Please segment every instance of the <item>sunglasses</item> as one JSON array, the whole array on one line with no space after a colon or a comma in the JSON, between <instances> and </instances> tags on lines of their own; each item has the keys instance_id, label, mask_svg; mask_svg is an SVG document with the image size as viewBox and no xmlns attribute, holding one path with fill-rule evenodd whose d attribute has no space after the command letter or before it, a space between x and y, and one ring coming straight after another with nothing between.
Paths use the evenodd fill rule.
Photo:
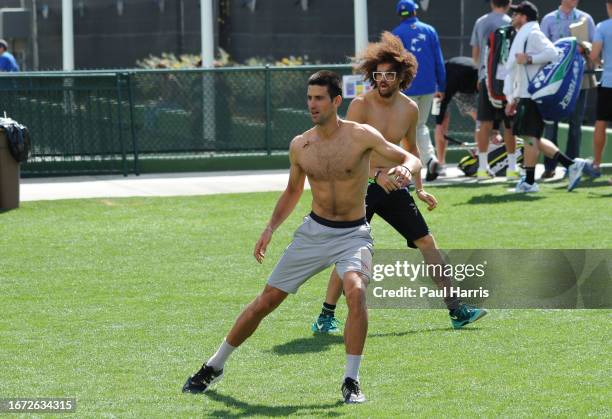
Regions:
<instances>
[{"instance_id":1,"label":"sunglasses","mask_svg":"<svg viewBox=\"0 0 612 419\"><path fill-rule=\"evenodd\" d=\"M375 81L379 82L384 80L385 81L390 82L395 81L397 72L373 72L373 77Z\"/></svg>"}]
</instances>

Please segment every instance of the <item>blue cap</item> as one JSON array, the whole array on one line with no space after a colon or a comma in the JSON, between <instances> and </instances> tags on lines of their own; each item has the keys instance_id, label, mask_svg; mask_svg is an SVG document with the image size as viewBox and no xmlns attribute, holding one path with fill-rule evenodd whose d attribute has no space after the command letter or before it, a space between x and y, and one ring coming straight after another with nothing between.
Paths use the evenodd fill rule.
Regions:
<instances>
[{"instance_id":1,"label":"blue cap","mask_svg":"<svg viewBox=\"0 0 612 419\"><path fill-rule=\"evenodd\" d=\"M413 0L399 0L396 7L396 13L401 16L407 16L412 14L419 8L415 1Z\"/></svg>"}]
</instances>

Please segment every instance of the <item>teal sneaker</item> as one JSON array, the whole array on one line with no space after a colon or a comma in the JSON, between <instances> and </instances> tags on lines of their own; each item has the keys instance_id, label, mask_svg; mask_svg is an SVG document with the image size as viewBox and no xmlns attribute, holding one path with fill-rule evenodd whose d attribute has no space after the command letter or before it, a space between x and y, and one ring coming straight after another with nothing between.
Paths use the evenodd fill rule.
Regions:
<instances>
[{"instance_id":1,"label":"teal sneaker","mask_svg":"<svg viewBox=\"0 0 612 419\"><path fill-rule=\"evenodd\" d=\"M341 325L341 322L333 316L329 315L320 315L317 319L312 325L311 330L315 333L335 333L340 332L339 326Z\"/></svg>"},{"instance_id":2,"label":"teal sneaker","mask_svg":"<svg viewBox=\"0 0 612 419\"><path fill-rule=\"evenodd\" d=\"M468 324L475 322L484 316L488 313L485 309L472 306L463 303L450 314L451 322L454 329L459 329Z\"/></svg>"}]
</instances>

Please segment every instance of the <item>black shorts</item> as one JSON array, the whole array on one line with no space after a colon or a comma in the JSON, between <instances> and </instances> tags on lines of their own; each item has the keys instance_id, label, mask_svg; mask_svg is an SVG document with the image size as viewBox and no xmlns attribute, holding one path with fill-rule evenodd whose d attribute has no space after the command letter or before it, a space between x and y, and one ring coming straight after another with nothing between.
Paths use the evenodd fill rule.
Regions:
<instances>
[{"instance_id":1,"label":"black shorts","mask_svg":"<svg viewBox=\"0 0 612 419\"><path fill-rule=\"evenodd\" d=\"M481 80L479 84L480 88L478 95L477 120L481 122L499 121L503 120L506 127L510 128L512 126L510 118L505 113L505 109L503 108L499 109L493 106L490 101L488 96L488 92L485 80Z\"/></svg>"},{"instance_id":2,"label":"black shorts","mask_svg":"<svg viewBox=\"0 0 612 419\"><path fill-rule=\"evenodd\" d=\"M410 194L406 188L400 189L387 194L382 187L376 184L369 184L366 197L366 218L369 223L375 213L382 218L405 238L409 247L416 248L414 241L423 237L429 234L429 229L424 219Z\"/></svg>"},{"instance_id":3,"label":"black shorts","mask_svg":"<svg viewBox=\"0 0 612 419\"><path fill-rule=\"evenodd\" d=\"M605 121L612 122L612 88L611 88L601 86L598 88L597 101L596 119L600 121Z\"/></svg>"},{"instance_id":4,"label":"black shorts","mask_svg":"<svg viewBox=\"0 0 612 419\"><path fill-rule=\"evenodd\" d=\"M515 136L525 136L534 137L537 139L542 139L545 124L537 105L532 99L522 98L519 101L512 129Z\"/></svg>"}]
</instances>

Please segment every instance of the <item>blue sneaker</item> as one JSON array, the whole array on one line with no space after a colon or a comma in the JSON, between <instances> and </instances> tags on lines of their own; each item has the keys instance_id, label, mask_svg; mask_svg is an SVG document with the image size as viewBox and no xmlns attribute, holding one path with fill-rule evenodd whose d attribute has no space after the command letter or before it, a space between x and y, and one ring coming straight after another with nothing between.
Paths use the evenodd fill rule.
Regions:
<instances>
[{"instance_id":1,"label":"blue sneaker","mask_svg":"<svg viewBox=\"0 0 612 419\"><path fill-rule=\"evenodd\" d=\"M488 313L486 309L479 308L462 303L459 307L449 314L453 328L455 329L459 329L468 324L473 323L483 317Z\"/></svg>"},{"instance_id":2,"label":"blue sneaker","mask_svg":"<svg viewBox=\"0 0 612 419\"><path fill-rule=\"evenodd\" d=\"M601 171L599 167L594 166L592 161L588 160L586 160L586 162L585 166L583 170L584 174L588 175L591 179L595 179L601 177Z\"/></svg>"},{"instance_id":3,"label":"blue sneaker","mask_svg":"<svg viewBox=\"0 0 612 419\"><path fill-rule=\"evenodd\" d=\"M315 333L335 333L340 332L339 327L342 323L333 316L329 315L320 315L317 319L312 325L311 330Z\"/></svg>"},{"instance_id":4,"label":"blue sneaker","mask_svg":"<svg viewBox=\"0 0 612 419\"><path fill-rule=\"evenodd\" d=\"M568 179L569 177L568 193L575 189L578 185L580 181L587 162L585 159L577 158L573 160L574 162L568 169Z\"/></svg>"}]
</instances>

